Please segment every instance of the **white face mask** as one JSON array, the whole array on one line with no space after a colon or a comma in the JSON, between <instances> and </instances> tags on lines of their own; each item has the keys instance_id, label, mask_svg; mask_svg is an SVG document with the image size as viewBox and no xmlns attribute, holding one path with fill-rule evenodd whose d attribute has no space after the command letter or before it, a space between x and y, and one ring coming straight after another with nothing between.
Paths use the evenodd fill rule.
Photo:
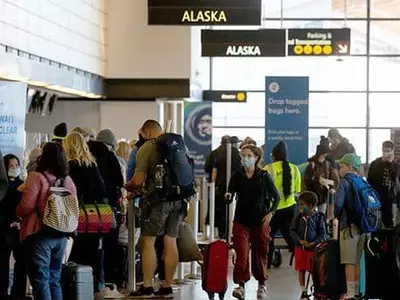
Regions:
<instances>
[{"instance_id":1,"label":"white face mask","mask_svg":"<svg viewBox=\"0 0 400 300\"><path fill-rule=\"evenodd\" d=\"M8 172L8 177L12 178L16 178L19 177L20 173L21 173L21 169L19 167L17 168L9 169Z\"/></svg>"}]
</instances>

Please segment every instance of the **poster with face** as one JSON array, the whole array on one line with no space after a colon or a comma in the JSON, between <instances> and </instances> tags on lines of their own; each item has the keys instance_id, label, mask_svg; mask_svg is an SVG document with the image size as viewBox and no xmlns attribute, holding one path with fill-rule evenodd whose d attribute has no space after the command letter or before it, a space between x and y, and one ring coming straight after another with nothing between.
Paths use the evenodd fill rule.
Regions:
<instances>
[{"instance_id":1,"label":"poster with face","mask_svg":"<svg viewBox=\"0 0 400 300\"><path fill-rule=\"evenodd\" d=\"M190 154L195 162L195 172L196 176L202 176L205 174L204 170L204 166L206 158L211 151L212 145L212 102L185 102L184 111L184 138Z\"/></svg>"}]
</instances>

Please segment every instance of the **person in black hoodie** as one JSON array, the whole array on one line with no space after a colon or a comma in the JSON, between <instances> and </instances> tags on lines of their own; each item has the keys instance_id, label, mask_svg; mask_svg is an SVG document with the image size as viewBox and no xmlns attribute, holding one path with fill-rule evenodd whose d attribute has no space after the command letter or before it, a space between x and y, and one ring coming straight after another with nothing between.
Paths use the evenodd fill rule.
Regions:
<instances>
[{"instance_id":1,"label":"person in black hoodie","mask_svg":"<svg viewBox=\"0 0 400 300\"><path fill-rule=\"evenodd\" d=\"M8 176L8 187L6 195L0 205L0 299L8 299L9 271L10 268L9 263L11 253L12 251L15 260L13 285L11 291L11 299L25 299L25 295L27 276L24 249L24 245L20 243L19 234L19 219L16 215L16 209L22 197L22 193L23 181L19 178L21 171L19 159L15 155L9 154L4 157L4 163Z\"/></svg>"},{"instance_id":2,"label":"person in black hoodie","mask_svg":"<svg viewBox=\"0 0 400 300\"><path fill-rule=\"evenodd\" d=\"M239 285L233 292L233 296L240 299L244 299L245 292L244 287L245 283L250 280L249 261L250 243L251 245L251 266L252 272L255 278L259 283L257 298L263 299L267 294L266 282L268 278L267 271L268 260L267 256L270 237L270 220L279 203L280 197L278 192L268 172L261 170L258 164L262 155L262 151L255 145L244 145L241 149L242 161L243 167L234 173L231 178L229 184L228 192L225 196L226 200L231 203L235 194L237 194L237 203L235 213L233 229L233 243L236 254L236 260L233 275L234 282Z\"/></svg>"},{"instance_id":3,"label":"person in black hoodie","mask_svg":"<svg viewBox=\"0 0 400 300\"><path fill-rule=\"evenodd\" d=\"M370 184L378 193L381 201L382 221L386 228L390 228L394 226L393 211L397 209L396 201L399 194L400 172L400 165L394 161L394 143L391 141L385 141L382 145L382 156L372 162L369 168L367 180Z\"/></svg>"}]
</instances>

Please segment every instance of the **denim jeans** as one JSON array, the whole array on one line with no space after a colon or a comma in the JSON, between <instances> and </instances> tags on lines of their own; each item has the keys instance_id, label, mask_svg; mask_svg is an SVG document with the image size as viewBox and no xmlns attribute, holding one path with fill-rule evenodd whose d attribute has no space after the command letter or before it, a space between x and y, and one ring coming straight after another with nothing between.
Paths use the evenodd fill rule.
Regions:
<instances>
[{"instance_id":1,"label":"denim jeans","mask_svg":"<svg viewBox=\"0 0 400 300\"><path fill-rule=\"evenodd\" d=\"M35 300L62 300L62 293L60 281L61 281L61 269L67 242L67 238L54 238L38 235L36 236L29 237L28 271L29 278L33 289L33 295Z\"/></svg>"}]
</instances>

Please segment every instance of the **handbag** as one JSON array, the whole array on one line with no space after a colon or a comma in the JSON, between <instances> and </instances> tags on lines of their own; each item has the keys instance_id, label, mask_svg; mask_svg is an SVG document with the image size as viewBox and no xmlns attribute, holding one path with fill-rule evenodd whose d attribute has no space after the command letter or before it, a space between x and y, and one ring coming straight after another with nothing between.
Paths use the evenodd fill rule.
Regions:
<instances>
[{"instance_id":1,"label":"handbag","mask_svg":"<svg viewBox=\"0 0 400 300\"><path fill-rule=\"evenodd\" d=\"M98 204L95 200L93 204L83 204L82 200L84 195L82 195L80 202L80 210L78 224L77 232L81 234L85 233L90 234L106 234L110 232L112 228L116 228L116 222L114 212L111 206L107 204Z\"/></svg>"}]
</instances>

